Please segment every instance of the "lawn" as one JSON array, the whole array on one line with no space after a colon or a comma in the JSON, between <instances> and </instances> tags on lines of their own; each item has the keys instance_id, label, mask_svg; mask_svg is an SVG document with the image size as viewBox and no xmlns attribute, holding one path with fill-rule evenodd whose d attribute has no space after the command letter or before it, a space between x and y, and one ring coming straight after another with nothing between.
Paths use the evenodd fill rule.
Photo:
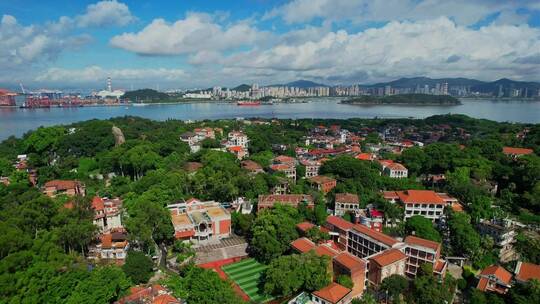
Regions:
<instances>
[{"instance_id":1,"label":"lawn","mask_svg":"<svg viewBox=\"0 0 540 304\"><path fill-rule=\"evenodd\" d=\"M273 299L272 297L264 294L262 290L259 290L259 279L267 266L260 263L251 258L249 259L245 259L236 263L223 266L222 269L227 275L233 281L249 296L251 300L260 303Z\"/></svg>"}]
</instances>

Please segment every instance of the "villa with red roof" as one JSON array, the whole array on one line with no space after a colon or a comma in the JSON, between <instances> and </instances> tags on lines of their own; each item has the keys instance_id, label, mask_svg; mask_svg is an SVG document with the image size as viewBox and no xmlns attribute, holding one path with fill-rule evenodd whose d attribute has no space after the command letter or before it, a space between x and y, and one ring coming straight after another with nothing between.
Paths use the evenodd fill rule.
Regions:
<instances>
[{"instance_id":1,"label":"villa with red roof","mask_svg":"<svg viewBox=\"0 0 540 304\"><path fill-rule=\"evenodd\" d=\"M479 275L479 281L476 289L483 291L489 291L501 294L505 294L509 290L511 286L512 274L502 267L497 265L493 265L484 269Z\"/></svg>"},{"instance_id":2,"label":"villa with red roof","mask_svg":"<svg viewBox=\"0 0 540 304\"><path fill-rule=\"evenodd\" d=\"M522 157L520 156L532 154L535 152L531 149L527 148L507 147L503 147L503 151L502 151L504 154L513 158Z\"/></svg>"},{"instance_id":3,"label":"villa with red roof","mask_svg":"<svg viewBox=\"0 0 540 304\"><path fill-rule=\"evenodd\" d=\"M92 207L94 210L94 224L99 227L101 231L108 231L115 228L120 228L124 226L122 226L121 215L122 201L120 198L110 199L105 197L103 198L97 196L92 199Z\"/></svg>"},{"instance_id":4,"label":"villa with red roof","mask_svg":"<svg viewBox=\"0 0 540 304\"><path fill-rule=\"evenodd\" d=\"M53 181L46 182L43 188L43 193L50 197L56 197L57 195L64 194L68 196L74 196L78 195L85 196L85 189L84 185L80 182L76 180L51 180Z\"/></svg>"},{"instance_id":5,"label":"villa with red roof","mask_svg":"<svg viewBox=\"0 0 540 304\"><path fill-rule=\"evenodd\" d=\"M407 178L408 176L408 169L403 165L399 163L394 162L388 163L384 162L380 162L382 167L382 172L383 174L392 178Z\"/></svg>"},{"instance_id":6,"label":"villa with red roof","mask_svg":"<svg viewBox=\"0 0 540 304\"><path fill-rule=\"evenodd\" d=\"M337 283L333 282L331 284L323 288L312 293L314 303L327 304L345 304L349 303L353 299L351 294L352 290Z\"/></svg>"},{"instance_id":7,"label":"villa with red roof","mask_svg":"<svg viewBox=\"0 0 540 304\"><path fill-rule=\"evenodd\" d=\"M332 189L336 187L337 183L338 182L334 179L323 175L320 175L309 178L309 182L319 191L323 192L325 194L329 193Z\"/></svg>"},{"instance_id":8,"label":"villa with red roof","mask_svg":"<svg viewBox=\"0 0 540 304\"><path fill-rule=\"evenodd\" d=\"M448 204L447 200L436 192L429 190L408 190L404 191L387 191L383 192L383 197L390 202L393 203L400 202L405 208L405 219L409 218L415 215L420 215L435 221L439 220L443 215L444 207Z\"/></svg>"},{"instance_id":9,"label":"villa with red roof","mask_svg":"<svg viewBox=\"0 0 540 304\"><path fill-rule=\"evenodd\" d=\"M138 286L130 287L129 294L115 302L115 304L129 304L133 303L150 304L181 304L182 302L171 295L169 291L160 285L153 285L148 287Z\"/></svg>"},{"instance_id":10,"label":"villa with red roof","mask_svg":"<svg viewBox=\"0 0 540 304\"><path fill-rule=\"evenodd\" d=\"M523 283L533 279L540 281L540 265L524 262L518 261L516 266L515 273L515 280Z\"/></svg>"},{"instance_id":11,"label":"villa with red roof","mask_svg":"<svg viewBox=\"0 0 540 304\"><path fill-rule=\"evenodd\" d=\"M360 207L358 195L350 193L335 193L335 203L334 214L337 216L343 216L345 213L358 211Z\"/></svg>"}]
</instances>

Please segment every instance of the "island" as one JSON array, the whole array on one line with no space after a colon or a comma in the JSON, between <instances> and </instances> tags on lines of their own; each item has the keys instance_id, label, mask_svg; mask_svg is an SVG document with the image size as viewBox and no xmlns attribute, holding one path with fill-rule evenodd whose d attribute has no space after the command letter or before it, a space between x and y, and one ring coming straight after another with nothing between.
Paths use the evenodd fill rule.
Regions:
<instances>
[{"instance_id":1,"label":"island","mask_svg":"<svg viewBox=\"0 0 540 304\"><path fill-rule=\"evenodd\" d=\"M392 104L415 105L460 105L461 103L457 98L447 95L439 95L417 94L396 94L398 95L381 96L365 95L351 98L347 99L341 101L342 104L363 104L367 105L384 104Z\"/></svg>"}]
</instances>

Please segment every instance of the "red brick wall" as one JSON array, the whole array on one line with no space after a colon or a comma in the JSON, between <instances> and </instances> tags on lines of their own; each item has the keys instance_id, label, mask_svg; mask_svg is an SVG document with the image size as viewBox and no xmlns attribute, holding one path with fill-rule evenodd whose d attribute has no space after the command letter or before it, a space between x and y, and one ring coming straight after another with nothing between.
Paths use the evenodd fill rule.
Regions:
<instances>
[{"instance_id":1,"label":"red brick wall","mask_svg":"<svg viewBox=\"0 0 540 304\"><path fill-rule=\"evenodd\" d=\"M220 233L221 235L225 235L230 233L231 225L231 220L223 220L219 222L220 228Z\"/></svg>"}]
</instances>

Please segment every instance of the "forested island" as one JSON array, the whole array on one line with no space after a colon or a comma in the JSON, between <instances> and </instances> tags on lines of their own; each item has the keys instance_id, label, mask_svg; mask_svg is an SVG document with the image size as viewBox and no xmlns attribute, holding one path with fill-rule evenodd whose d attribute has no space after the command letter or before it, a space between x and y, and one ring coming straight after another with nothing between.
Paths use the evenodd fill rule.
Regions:
<instances>
[{"instance_id":1,"label":"forested island","mask_svg":"<svg viewBox=\"0 0 540 304\"><path fill-rule=\"evenodd\" d=\"M327 210L335 208L336 194L345 193L358 196L361 209L371 206L381 213L385 238L404 238L411 235L439 243L445 256L463 257L466 262L461 276L455 278L449 273L440 281L429 267L422 267L414 278L395 275L383 280L378 291L370 287L354 304L375 303L377 291L396 303L425 304L452 303L456 290L467 303L538 303L540 295L539 281L517 282L503 295L479 291L477 273L493 264L512 272L517 261L503 262L499 260L499 248L491 237L479 233L481 219L509 219L520 222L513 245L520 261L540 264L540 235L537 228L540 223L540 124L501 123L459 115L439 115L421 119L265 119L184 121L178 120L156 121L135 117L122 117L41 128L29 132L21 138L12 137L0 143L0 303L115 303L142 286L159 284L173 296L188 303L244 303L229 280L223 280L216 271L198 267L193 258L197 253L190 243L178 239L168 205L193 198L229 204L240 197L255 204L252 212L246 213L230 208L231 232L249 245L249 260L258 262L252 285L258 288L261 298L289 299L301 292L314 292L330 283L330 258L312 252L296 253L289 244L301 236L297 224L312 224L305 237L315 244L323 244L331 238L322 228L331 216ZM400 204L387 201L382 195L382 191L404 191L413 189L444 192L460 201L459 209L449 205L444 211L445 225L434 225L430 219L417 215L404 220L405 210ZM120 211L126 238L117 244L130 243L122 264L96 256L97 244L104 243L103 230L96 225L102 216L96 212L102 201L114 199L123 202ZM317 174L336 180L335 187L328 192L320 191L306 176L306 166L295 162L296 179L269 168L278 160L300 159L302 153L325 158ZM304 201L296 207L277 203L273 208L257 211L259 196L268 194L285 184L290 194L304 194L313 197L312 209ZM394 178L381 173L381 164L376 160L366 160L363 154L376 154L378 159L400 163L408 169L408 177ZM231 137L239 134L249 139L248 153L241 161L232 149L219 148ZM306 138L320 139L322 133L333 142L333 150L306 142ZM335 279L343 286L354 287L351 277L343 275ZM63 192L51 193L49 187L75 187L76 193ZM191 144L197 134L204 134L199 150L193 150ZM353 222L353 213L344 213L339 221ZM349 134L344 142L339 144L340 134ZM165 258L178 264L163 263Z\"/></svg>"},{"instance_id":2,"label":"forested island","mask_svg":"<svg viewBox=\"0 0 540 304\"><path fill-rule=\"evenodd\" d=\"M418 94L400 94L396 95L382 96L365 95L343 100L340 103L347 104L392 104L415 105L458 105L462 103L456 98L448 95L440 95Z\"/></svg>"}]
</instances>

